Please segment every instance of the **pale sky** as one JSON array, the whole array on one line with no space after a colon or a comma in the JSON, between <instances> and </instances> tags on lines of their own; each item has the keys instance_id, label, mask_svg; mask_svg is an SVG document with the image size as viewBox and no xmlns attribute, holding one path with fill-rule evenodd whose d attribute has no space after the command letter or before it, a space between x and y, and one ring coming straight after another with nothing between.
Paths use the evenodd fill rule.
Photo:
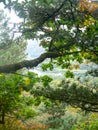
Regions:
<instances>
[{"instance_id":1,"label":"pale sky","mask_svg":"<svg viewBox=\"0 0 98 130\"><path fill-rule=\"evenodd\" d=\"M3 9L5 14L7 14L7 15L10 19L10 23L18 23L22 21L22 19L21 19L17 16L13 10L9 11L8 9L4 9L4 7L3 3L0 3L0 9ZM23 0L19 0L21 1Z\"/></svg>"},{"instance_id":2,"label":"pale sky","mask_svg":"<svg viewBox=\"0 0 98 130\"><path fill-rule=\"evenodd\" d=\"M28 59L32 59L37 58L43 51L44 53L44 49L43 48L39 46L39 42L41 41L37 40L28 40L27 43L28 43L26 53L28 53ZM9 23L11 23L9 26L13 25L13 23L18 23L22 21L22 19L21 19L17 16L13 10L11 12L7 9L5 9L4 8L4 6L1 2L0 5L0 10L1 8L2 10L3 8L5 13L5 15L6 13L9 18L10 18ZM17 33L16 35L18 35Z\"/></svg>"}]
</instances>

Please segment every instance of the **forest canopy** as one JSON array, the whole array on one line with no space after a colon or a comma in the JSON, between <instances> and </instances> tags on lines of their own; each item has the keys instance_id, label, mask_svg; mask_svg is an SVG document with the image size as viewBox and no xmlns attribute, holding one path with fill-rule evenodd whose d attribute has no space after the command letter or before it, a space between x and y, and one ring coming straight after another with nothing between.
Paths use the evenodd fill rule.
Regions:
<instances>
[{"instance_id":1,"label":"forest canopy","mask_svg":"<svg viewBox=\"0 0 98 130\"><path fill-rule=\"evenodd\" d=\"M16 29L21 35L17 41L20 46L22 45L20 37L25 40L32 39L30 40L39 39L40 41L40 45L46 50L39 57L32 60L25 60L0 66L0 73L14 73L18 70L24 68L31 69L34 67L36 67L46 59L48 59L48 63L42 65L43 72L48 69L52 71L55 66L59 66L63 69L68 69L64 76L67 78L74 78L74 73L70 70L79 68L80 64L86 62L87 64L92 63L98 64L98 4L94 2L90 2L87 0L25 0L21 2L15 1L2 1L7 9L11 10L15 10L16 14L24 21L20 22L18 26L18 31L15 24L12 32L15 37ZM89 84L84 83L80 83L79 78L77 82L70 84L70 80L66 81L62 81L55 89L48 84L53 80L50 77L46 76L39 78L38 75L30 74L29 76L33 77L34 82L28 83L30 88L30 93L36 95L40 103L40 97L43 96L52 100L58 100L62 102L65 102L75 107L79 107L84 110L89 111L93 111L98 112L98 84L89 86ZM35 88L31 89L31 88L37 81L40 85L36 90ZM94 70L91 74L98 78L98 70ZM73 63L77 63L74 66ZM29 91L29 87L28 89L27 91ZM15 38L11 39L12 40ZM42 82L42 87L41 85Z\"/></svg>"},{"instance_id":2,"label":"forest canopy","mask_svg":"<svg viewBox=\"0 0 98 130\"><path fill-rule=\"evenodd\" d=\"M16 64L11 64L7 66L0 66L0 72L3 73L7 73L14 72L24 67L29 68L35 67L42 62L47 58L53 59L51 60L56 62L54 63L56 64L60 64L61 68L63 64L65 64L65 68L70 61L71 60L76 61L80 63L85 59L87 59L96 63L98 60L98 43L97 30L98 26L97 7L97 3L91 3L87 2L87 0L82 1L74 0L65 0L59 1L52 0L54 1L42 0L36 0L32 1L22 1L21 3L17 1L2 1L5 3L5 7L10 9L10 10L14 9L15 10L17 15L24 20L24 21L19 24L18 32L22 34L21 37L23 37L26 39L40 39L40 47L41 45L45 49L45 53L42 54L37 58L33 60L29 61L23 61ZM87 7L86 6L85 8L85 3L87 3ZM89 8L88 8L90 5L91 9Z\"/></svg>"}]
</instances>

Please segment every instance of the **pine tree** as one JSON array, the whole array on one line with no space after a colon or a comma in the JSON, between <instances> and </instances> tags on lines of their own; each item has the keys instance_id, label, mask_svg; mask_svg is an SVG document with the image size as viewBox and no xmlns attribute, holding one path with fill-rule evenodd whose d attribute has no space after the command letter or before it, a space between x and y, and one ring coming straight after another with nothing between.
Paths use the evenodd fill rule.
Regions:
<instances>
[{"instance_id":1,"label":"pine tree","mask_svg":"<svg viewBox=\"0 0 98 130\"><path fill-rule=\"evenodd\" d=\"M9 27L8 26L9 19L7 17L4 13L3 10L0 10L0 65L4 65L19 62L24 59L25 55L26 56L25 52L26 48L26 41L25 43L24 39L19 40L19 38L12 38L13 32L11 32L11 28ZM19 41L20 43L17 42Z\"/></svg>"}]
</instances>

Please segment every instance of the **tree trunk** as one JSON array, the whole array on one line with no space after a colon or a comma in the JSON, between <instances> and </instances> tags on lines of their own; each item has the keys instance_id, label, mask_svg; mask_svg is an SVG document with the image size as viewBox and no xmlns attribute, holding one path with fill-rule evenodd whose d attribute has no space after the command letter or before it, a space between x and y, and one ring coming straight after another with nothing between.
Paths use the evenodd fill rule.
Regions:
<instances>
[{"instance_id":1,"label":"tree trunk","mask_svg":"<svg viewBox=\"0 0 98 130\"><path fill-rule=\"evenodd\" d=\"M5 122L5 110L3 108L2 112L0 124L4 124Z\"/></svg>"}]
</instances>

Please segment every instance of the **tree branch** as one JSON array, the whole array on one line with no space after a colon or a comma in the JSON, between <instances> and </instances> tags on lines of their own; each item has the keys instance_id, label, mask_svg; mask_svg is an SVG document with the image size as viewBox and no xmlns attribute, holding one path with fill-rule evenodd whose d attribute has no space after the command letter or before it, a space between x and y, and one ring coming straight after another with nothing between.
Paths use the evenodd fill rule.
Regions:
<instances>
[{"instance_id":1,"label":"tree branch","mask_svg":"<svg viewBox=\"0 0 98 130\"><path fill-rule=\"evenodd\" d=\"M95 98L95 95L92 95L92 99L90 100L89 101L89 96L86 97L84 93L86 91L82 91L82 93L80 97L79 96L78 94L80 93L79 90L77 90L73 93L72 91L69 92L67 87L66 87L62 89L63 88L55 89L55 90L50 87L50 89L48 86L47 88L37 89L38 88L32 90L31 94L35 94L35 96L45 96L43 97L48 98L55 101L56 100L61 101L59 102L64 102L71 105L71 106L81 108L83 110L95 112L98 112L98 105L97 96L98 98L97 94ZM88 88L88 92L90 91Z\"/></svg>"},{"instance_id":2,"label":"tree branch","mask_svg":"<svg viewBox=\"0 0 98 130\"><path fill-rule=\"evenodd\" d=\"M66 51L66 53L52 52L48 52L41 54L38 58L31 60L25 60L21 62L15 64L11 64L2 66L0 66L0 73L11 73L16 71L25 67L28 68L36 67L38 65L46 59L49 58L55 58L67 55L76 54L74 53L79 53L82 51L78 51L76 52L71 52L67 53Z\"/></svg>"},{"instance_id":3,"label":"tree branch","mask_svg":"<svg viewBox=\"0 0 98 130\"><path fill-rule=\"evenodd\" d=\"M43 19L40 20L40 22L37 26L37 28L41 28L45 22L52 18L56 17L61 9L62 9L66 2L66 0L64 0L58 8L50 14L48 14L48 16L43 18ZM28 32L34 32L36 30L36 26L35 28L27 28L22 31L23 35L24 34ZM43 15L44 17L44 14Z\"/></svg>"}]
</instances>

